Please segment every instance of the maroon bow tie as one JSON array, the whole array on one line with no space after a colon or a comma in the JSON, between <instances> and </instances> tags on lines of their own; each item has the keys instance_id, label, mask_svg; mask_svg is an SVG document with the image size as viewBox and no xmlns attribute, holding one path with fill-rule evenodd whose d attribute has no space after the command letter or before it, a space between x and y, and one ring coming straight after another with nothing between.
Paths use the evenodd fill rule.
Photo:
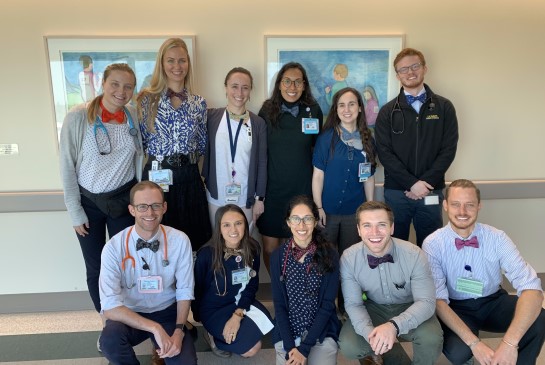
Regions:
<instances>
[{"instance_id":1,"label":"maroon bow tie","mask_svg":"<svg viewBox=\"0 0 545 365\"><path fill-rule=\"evenodd\" d=\"M387 254L382 257L376 257L371 255L367 255L368 261L368 263L371 269L374 269L380 265L380 264L389 262L391 263L395 263L391 254Z\"/></svg>"},{"instance_id":2,"label":"maroon bow tie","mask_svg":"<svg viewBox=\"0 0 545 365\"><path fill-rule=\"evenodd\" d=\"M465 240L457 238L455 240L455 245L457 249L458 250L462 249L465 246L476 248L479 248L478 238L475 236L468 240Z\"/></svg>"},{"instance_id":3,"label":"maroon bow tie","mask_svg":"<svg viewBox=\"0 0 545 365\"><path fill-rule=\"evenodd\" d=\"M186 90L184 89L180 92L176 92L171 89L168 89L166 95L169 98L174 96L179 98L179 99L183 101L186 100L187 96Z\"/></svg>"}]
</instances>

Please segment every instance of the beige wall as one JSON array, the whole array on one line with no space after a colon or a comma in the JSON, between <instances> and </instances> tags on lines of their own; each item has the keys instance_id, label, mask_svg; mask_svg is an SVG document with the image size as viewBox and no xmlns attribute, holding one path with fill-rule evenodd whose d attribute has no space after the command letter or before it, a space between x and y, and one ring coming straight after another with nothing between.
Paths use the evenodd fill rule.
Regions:
<instances>
[{"instance_id":1,"label":"beige wall","mask_svg":"<svg viewBox=\"0 0 545 365\"><path fill-rule=\"evenodd\" d=\"M2 0L0 7L0 45L3 51L0 60L0 107L0 143L18 143L20 154L13 157L0 156L0 192L15 191L60 190L57 146L43 36L48 35L159 35L182 34L196 35L196 76L199 92L206 97L211 106L224 105L223 77L232 66L244 66L253 72L256 83L251 102L252 110L257 111L264 98L264 35L296 35L405 34L406 45L421 49L426 55L429 69L427 80L434 91L451 99L457 109L460 126L460 143L457 157L448 174L449 179L464 177L477 180L511 180L544 179L545 133L545 62L545 2L534 0L508 1L504 0L416 1L384 1L350 0L335 2L301 0L253 1L114 1L96 0L89 2L51 0ZM67 213L0 213L0 233L16 240L17 249L8 253L9 266L16 270L29 260L41 265L35 255L41 255L65 270L38 280L31 266L22 275L37 285L21 285L17 279L12 287L1 286L0 293L48 291L84 290L85 286L76 239L70 230ZM545 211L545 199L532 200L496 201L484 205L491 209L482 216L521 241L522 250L538 271L545 271L543 241L537 230ZM71 249L52 252L51 247L59 245ZM6 240L0 239L0 246L5 253ZM525 211L533 213L531 219L526 219Z\"/></svg>"}]
</instances>

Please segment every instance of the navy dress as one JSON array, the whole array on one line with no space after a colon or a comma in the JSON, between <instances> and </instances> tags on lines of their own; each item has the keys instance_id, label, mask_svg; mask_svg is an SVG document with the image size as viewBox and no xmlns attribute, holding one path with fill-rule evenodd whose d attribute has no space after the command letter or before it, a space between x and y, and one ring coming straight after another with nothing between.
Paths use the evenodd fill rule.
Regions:
<instances>
[{"instance_id":1,"label":"navy dress","mask_svg":"<svg viewBox=\"0 0 545 365\"><path fill-rule=\"evenodd\" d=\"M226 323L232 316L236 309L240 308L249 311L251 305L265 314L272 323L269 311L255 298L259 283L260 253L256 255L250 270L254 270L256 275L245 284L232 284L232 271L242 268L242 263L237 263L234 255L224 262L226 277L221 273L214 274L212 267L212 247L204 246L198 251L194 269L195 275L195 299L192 303L192 311L195 320L202 322L203 326L214 338L215 343L218 349L238 354L244 354L254 346L264 335L256 323L246 315L241 321L239 331L234 342L230 344L225 343L222 333Z\"/></svg>"}]
</instances>

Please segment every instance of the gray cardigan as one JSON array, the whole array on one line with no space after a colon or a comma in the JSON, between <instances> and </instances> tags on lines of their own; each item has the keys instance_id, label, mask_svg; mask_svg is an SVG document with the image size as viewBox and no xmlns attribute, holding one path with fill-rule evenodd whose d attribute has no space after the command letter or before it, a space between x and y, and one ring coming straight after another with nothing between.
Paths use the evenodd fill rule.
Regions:
<instances>
[{"instance_id":1,"label":"gray cardigan","mask_svg":"<svg viewBox=\"0 0 545 365\"><path fill-rule=\"evenodd\" d=\"M61 130L60 141L60 168L62 181L64 189L64 196L65 204L70 215L73 226L78 226L88 222L88 219L81 205L81 199L78 181L78 174L82 160L82 155L81 151L88 125L87 110L87 104L82 104L72 108L66 116ZM132 120L137 131L140 148L135 155L135 161L134 159L137 180L140 181L142 177L143 163L143 157L142 142L136 110L130 106L126 106L132 117Z\"/></svg>"},{"instance_id":2,"label":"gray cardigan","mask_svg":"<svg viewBox=\"0 0 545 365\"><path fill-rule=\"evenodd\" d=\"M246 203L246 208L251 208L255 201L255 196L264 197L266 192L267 174L267 128L266 123L262 118L251 112L250 113L252 136L252 143L248 176L248 193ZM205 183L210 194L214 199L218 199L218 191L216 171L216 152L215 139L218 128L225 112L225 108L216 108L214 109L208 109L207 123L208 131L208 138L204 161L201 175L203 176Z\"/></svg>"}]
</instances>

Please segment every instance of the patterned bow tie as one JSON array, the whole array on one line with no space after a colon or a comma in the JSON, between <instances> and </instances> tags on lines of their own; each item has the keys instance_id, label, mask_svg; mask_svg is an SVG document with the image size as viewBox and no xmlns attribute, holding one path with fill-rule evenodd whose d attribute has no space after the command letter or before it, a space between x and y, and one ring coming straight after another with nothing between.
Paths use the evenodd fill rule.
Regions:
<instances>
[{"instance_id":1,"label":"patterned bow tie","mask_svg":"<svg viewBox=\"0 0 545 365\"><path fill-rule=\"evenodd\" d=\"M242 253L242 249L238 249L228 248L227 247L223 249L224 253L224 260L226 260L230 258L232 256L240 256Z\"/></svg>"},{"instance_id":2,"label":"patterned bow tie","mask_svg":"<svg viewBox=\"0 0 545 365\"><path fill-rule=\"evenodd\" d=\"M299 261L307 252L311 257L315 253L317 246L316 248L316 244L313 240L306 248L302 248L295 243L292 238L292 241L292 252L293 256L296 261Z\"/></svg>"},{"instance_id":3,"label":"patterned bow tie","mask_svg":"<svg viewBox=\"0 0 545 365\"><path fill-rule=\"evenodd\" d=\"M478 238L475 236L468 240L465 240L457 238L455 240L455 245L457 249L458 250L462 249L465 246L476 248L479 248Z\"/></svg>"},{"instance_id":4,"label":"patterned bow tie","mask_svg":"<svg viewBox=\"0 0 545 365\"><path fill-rule=\"evenodd\" d=\"M157 240L151 241L153 242L148 242L140 238L137 240L136 249L138 251L144 248L147 248L153 251L153 252L157 252L159 248L159 241Z\"/></svg>"},{"instance_id":5,"label":"patterned bow tie","mask_svg":"<svg viewBox=\"0 0 545 365\"><path fill-rule=\"evenodd\" d=\"M297 117L299 113L299 105L296 105L290 108L284 104L281 104L281 112L284 113L290 113L293 117Z\"/></svg>"},{"instance_id":6,"label":"patterned bow tie","mask_svg":"<svg viewBox=\"0 0 545 365\"><path fill-rule=\"evenodd\" d=\"M409 105L411 105L416 101L418 100L419 101L422 103L424 103L426 99L426 93L420 94L422 95L416 96L417 97L408 94L404 95L406 96L406 99Z\"/></svg>"},{"instance_id":7,"label":"patterned bow tie","mask_svg":"<svg viewBox=\"0 0 545 365\"><path fill-rule=\"evenodd\" d=\"M176 92L169 88L167 91L166 96L169 97L169 98L174 96L179 98L179 99L183 101L186 100L187 96L186 90L184 89L180 92Z\"/></svg>"},{"instance_id":8,"label":"patterned bow tie","mask_svg":"<svg viewBox=\"0 0 545 365\"><path fill-rule=\"evenodd\" d=\"M103 105L101 101L100 107L101 106L102 111L101 115L101 119L103 123L107 123L113 120L119 123L123 123L125 118L125 114L123 109L121 109L114 113L109 112Z\"/></svg>"},{"instance_id":9,"label":"patterned bow tie","mask_svg":"<svg viewBox=\"0 0 545 365\"><path fill-rule=\"evenodd\" d=\"M382 257L376 257L371 255L367 255L368 261L368 263L371 269L374 269L380 265L380 264L389 262L391 263L395 263L391 254L387 254Z\"/></svg>"}]
</instances>

